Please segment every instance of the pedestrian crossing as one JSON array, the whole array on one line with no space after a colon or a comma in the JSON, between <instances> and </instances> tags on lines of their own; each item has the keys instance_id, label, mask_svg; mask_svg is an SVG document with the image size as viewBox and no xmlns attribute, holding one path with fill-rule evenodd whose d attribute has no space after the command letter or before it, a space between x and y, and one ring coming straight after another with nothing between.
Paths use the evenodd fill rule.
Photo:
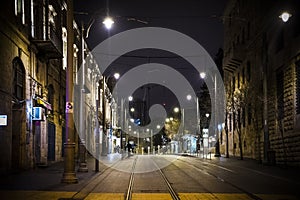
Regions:
<instances>
[{"instance_id":1,"label":"pedestrian crossing","mask_svg":"<svg viewBox=\"0 0 300 200\"><path fill-rule=\"evenodd\" d=\"M71 199L77 192L61 191L0 191L0 195L2 200L35 200L66 200ZM215 199L222 200L252 200L252 198L245 194L237 193L179 193L180 200L217 200ZM172 200L170 193L132 193L132 200ZM124 200L124 193L90 193L84 200ZM298 200L297 196L288 195L264 194L256 194L260 199L265 200Z\"/></svg>"}]
</instances>

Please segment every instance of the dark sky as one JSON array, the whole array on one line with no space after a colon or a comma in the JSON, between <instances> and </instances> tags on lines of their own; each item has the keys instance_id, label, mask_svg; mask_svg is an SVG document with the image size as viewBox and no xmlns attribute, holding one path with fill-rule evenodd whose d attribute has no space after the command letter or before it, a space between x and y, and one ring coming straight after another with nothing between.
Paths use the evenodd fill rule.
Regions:
<instances>
[{"instance_id":1,"label":"dark sky","mask_svg":"<svg viewBox=\"0 0 300 200\"><path fill-rule=\"evenodd\" d=\"M82 20L87 29L90 19L96 19L92 25L87 40L88 45L91 50L108 37L126 30L141 27L161 27L175 30L185 34L194 39L205 48L208 53L214 58L219 48L223 47L223 26L221 18L227 0L113 0L109 1L105 0L74 0L75 19L80 26ZM109 70L124 73L131 68L145 63L156 62L170 66L175 68L189 80L196 93L198 93L202 84L202 80L200 80L199 75L187 62L171 53L158 50L142 50L138 51L130 52L125 56L118 59ZM161 87L152 87L152 97L146 97L151 102L148 104L157 103L166 104L166 110L171 109L176 104L176 100L169 99L174 96L167 88ZM112 29L108 31L104 28L102 21L108 11L114 19L115 23ZM142 87L141 91L135 92L145 98L146 87ZM81 12L85 14L75 14ZM139 20L147 24L138 22ZM108 71L106 75L112 72Z\"/></svg>"},{"instance_id":2,"label":"dark sky","mask_svg":"<svg viewBox=\"0 0 300 200\"><path fill-rule=\"evenodd\" d=\"M153 26L173 29L183 33L191 37L197 41L213 56L217 53L219 47L222 47L223 41L223 29L220 17L223 13L224 7L227 1L228 0L110 0L74 0L74 6L75 12L84 12L89 14L87 16L75 14L75 19L83 19L86 25L91 18L96 18L95 22L91 27L89 37L87 41L91 49L101 42L107 37L122 31L138 27ZM114 18L115 22L114 26L108 34L101 22L107 11ZM135 18L135 19L147 22L149 24L140 23L136 21L129 21L128 18Z\"/></svg>"}]
</instances>

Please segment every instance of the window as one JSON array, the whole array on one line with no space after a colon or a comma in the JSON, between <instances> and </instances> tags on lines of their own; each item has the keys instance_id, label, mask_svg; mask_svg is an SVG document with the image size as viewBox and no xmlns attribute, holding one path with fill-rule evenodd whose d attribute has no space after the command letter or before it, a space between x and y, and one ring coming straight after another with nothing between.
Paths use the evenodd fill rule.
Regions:
<instances>
[{"instance_id":1,"label":"window","mask_svg":"<svg viewBox=\"0 0 300 200\"><path fill-rule=\"evenodd\" d=\"M295 63L296 79L296 114L300 114L300 60L299 60Z\"/></svg>"},{"instance_id":2,"label":"window","mask_svg":"<svg viewBox=\"0 0 300 200\"><path fill-rule=\"evenodd\" d=\"M57 16L57 12L56 14L54 7L51 5L47 6L49 7L49 11L48 15L49 21L51 26L55 28L55 17Z\"/></svg>"},{"instance_id":3,"label":"window","mask_svg":"<svg viewBox=\"0 0 300 200\"><path fill-rule=\"evenodd\" d=\"M24 99L25 79L25 70L22 62L20 58L15 58L13 61L13 93L14 97L18 99L18 100L22 100Z\"/></svg>"},{"instance_id":4,"label":"window","mask_svg":"<svg viewBox=\"0 0 300 200\"><path fill-rule=\"evenodd\" d=\"M78 84L78 79L77 75L78 76L77 72L78 64L78 54L79 50L76 44L73 44L73 82L76 84Z\"/></svg>"},{"instance_id":5,"label":"window","mask_svg":"<svg viewBox=\"0 0 300 200\"><path fill-rule=\"evenodd\" d=\"M62 29L62 33L63 49L63 66L62 64L63 70L66 70L67 66L67 30L64 26Z\"/></svg>"},{"instance_id":6,"label":"window","mask_svg":"<svg viewBox=\"0 0 300 200\"><path fill-rule=\"evenodd\" d=\"M24 4L24 0L15 0L15 14L16 16L20 16L23 24L25 24L25 19Z\"/></svg>"}]
</instances>

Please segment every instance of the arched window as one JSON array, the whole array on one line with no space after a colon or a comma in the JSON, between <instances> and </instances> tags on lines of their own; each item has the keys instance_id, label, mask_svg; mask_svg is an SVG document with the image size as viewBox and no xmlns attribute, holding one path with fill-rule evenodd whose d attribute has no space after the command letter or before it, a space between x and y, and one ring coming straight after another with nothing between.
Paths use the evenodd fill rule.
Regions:
<instances>
[{"instance_id":1,"label":"arched window","mask_svg":"<svg viewBox=\"0 0 300 200\"><path fill-rule=\"evenodd\" d=\"M23 64L20 58L16 57L13 61L13 82L13 95L16 99L20 100L24 100L25 82L25 69Z\"/></svg>"}]
</instances>

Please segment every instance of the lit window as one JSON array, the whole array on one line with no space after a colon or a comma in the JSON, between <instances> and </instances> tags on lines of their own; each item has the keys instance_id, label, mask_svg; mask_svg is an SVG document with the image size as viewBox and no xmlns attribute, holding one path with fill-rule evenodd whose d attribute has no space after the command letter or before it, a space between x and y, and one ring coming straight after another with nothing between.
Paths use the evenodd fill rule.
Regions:
<instances>
[{"instance_id":1,"label":"lit window","mask_svg":"<svg viewBox=\"0 0 300 200\"><path fill-rule=\"evenodd\" d=\"M54 7L51 5L49 5L49 21L52 26L55 27L55 16L57 16L57 12L56 14Z\"/></svg>"},{"instance_id":2,"label":"lit window","mask_svg":"<svg viewBox=\"0 0 300 200\"><path fill-rule=\"evenodd\" d=\"M67 66L67 31L65 27L62 28L62 33L63 49L63 70L66 70Z\"/></svg>"},{"instance_id":3,"label":"lit window","mask_svg":"<svg viewBox=\"0 0 300 200\"><path fill-rule=\"evenodd\" d=\"M15 14L16 16L20 16L22 20L22 23L25 24L25 19L24 4L24 0L15 0Z\"/></svg>"}]
</instances>

